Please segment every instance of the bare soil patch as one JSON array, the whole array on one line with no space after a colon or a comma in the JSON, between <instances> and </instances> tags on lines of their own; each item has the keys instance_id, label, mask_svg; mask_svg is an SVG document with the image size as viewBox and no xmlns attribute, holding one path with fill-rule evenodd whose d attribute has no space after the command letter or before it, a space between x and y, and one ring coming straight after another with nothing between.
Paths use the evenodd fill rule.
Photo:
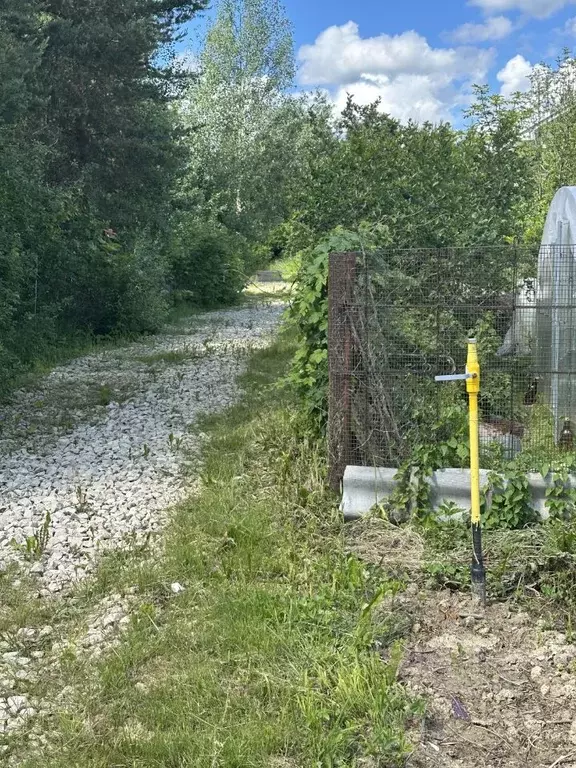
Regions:
<instances>
[{"instance_id":1,"label":"bare soil patch","mask_svg":"<svg viewBox=\"0 0 576 768\"><path fill-rule=\"evenodd\" d=\"M548 768L576 765L576 646L566 634L551 628L549 623L539 617L540 600L534 596L534 612L514 599L491 603L483 610L465 593L430 588L422 570L426 556L422 538L410 528L392 528L384 521L369 519L352 525L348 533L351 550L367 561L408 575L409 588L382 606L394 625L409 628L404 640L404 656L397 677L413 694L426 702L425 714L410 734L415 749L407 764L411 768L445 767L456 768Z\"/></svg>"}]
</instances>

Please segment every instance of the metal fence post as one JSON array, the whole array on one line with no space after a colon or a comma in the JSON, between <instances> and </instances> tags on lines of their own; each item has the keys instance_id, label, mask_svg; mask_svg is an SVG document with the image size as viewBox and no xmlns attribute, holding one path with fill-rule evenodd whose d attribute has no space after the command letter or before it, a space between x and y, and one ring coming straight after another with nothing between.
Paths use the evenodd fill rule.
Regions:
<instances>
[{"instance_id":1,"label":"metal fence post","mask_svg":"<svg viewBox=\"0 0 576 768\"><path fill-rule=\"evenodd\" d=\"M329 457L328 480L330 488L338 492L352 449L352 376L354 356L354 344L351 314L354 300L357 256L356 252L346 252L329 254L328 297L328 348L329 382L328 447Z\"/></svg>"}]
</instances>

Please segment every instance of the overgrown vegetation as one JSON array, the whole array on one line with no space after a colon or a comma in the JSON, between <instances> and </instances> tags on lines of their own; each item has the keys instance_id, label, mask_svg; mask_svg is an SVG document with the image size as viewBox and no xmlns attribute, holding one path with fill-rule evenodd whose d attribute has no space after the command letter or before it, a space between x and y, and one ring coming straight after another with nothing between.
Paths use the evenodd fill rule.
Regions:
<instances>
[{"instance_id":1,"label":"overgrown vegetation","mask_svg":"<svg viewBox=\"0 0 576 768\"><path fill-rule=\"evenodd\" d=\"M447 125L403 125L381 112L377 104L362 108L351 101L330 134L322 134L323 152L313 160L314 174L294 206L297 211L279 231L281 238L275 241L287 258L297 258L302 264L291 316L299 331L299 349L292 372L312 427L321 431L326 424L327 338L326 299L329 250L392 248L398 251L397 259L378 268L383 290L401 286L406 295L429 295L435 264L420 264L420 273L402 262L402 248L494 246L509 244L536 245L541 239L545 214L558 187L576 181L576 164L564 147L571 134L574 95L570 84L575 61L566 55L555 68L536 68L530 93L507 100L491 94L486 87L476 87L476 100L467 113L467 127L459 131ZM506 249L490 264L477 249L466 278L469 290L509 293L513 279ZM470 318L470 327L462 327L462 342L472 328L478 337L483 359L492 358L503 341L494 318L485 313L484 318ZM500 377L494 376L483 392L483 406L496 414L508 396L506 371ZM426 317L413 312L404 316L404 351L419 352L409 331L426 326ZM535 274L535 257L515 267L524 278ZM446 305L446 322L453 333L458 322ZM447 264L442 276L450 276L463 265Z\"/></svg>"},{"instance_id":2,"label":"overgrown vegetation","mask_svg":"<svg viewBox=\"0 0 576 768\"><path fill-rule=\"evenodd\" d=\"M243 383L247 394L240 406L201 425L212 435L206 449L201 492L180 507L167 533L163 554L151 558L147 549L113 555L103 562L95 581L88 583L78 603L95 603L112 589L122 594L138 586L132 623L121 644L99 664L89 663L73 643L62 650L62 663L53 666L53 679L41 683L71 692L70 705L51 726L50 747L41 756L36 751L23 766L82 766L171 764L239 766L302 765L359 765L370 756L385 766L402 766L409 748L404 735L405 725L422 711L418 702L412 701L395 678L400 655L396 630L378 606L404 588L403 583L347 554L335 500L324 487L324 459L317 446L295 431L292 395L276 383L283 374L295 347L285 338L272 347L255 355ZM168 587L176 581L185 587L175 598ZM26 612L21 620L34 621Z\"/></svg>"},{"instance_id":3,"label":"overgrown vegetation","mask_svg":"<svg viewBox=\"0 0 576 768\"><path fill-rule=\"evenodd\" d=\"M66 337L124 331L153 331L161 325L167 304L166 285L167 256L161 244L170 214L170 192L187 159L170 103L178 90L179 76L173 66L160 62L161 51L168 51L178 35L178 27L204 6L204 1L148 3L132 0L111 5L10 0L0 11L1 60L0 162L2 166L0 241L0 387L5 386L13 376Z\"/></svg>"},{"instance_id":4,"label":"overgrown vegetation","mask_svg":"<svg viewBox=\"0 0 576 768\"><path fill-rule=\"evenodd\" d=\"M307 130L307 106L284 95L293 78L292 39L281 8L258 0L219 4L217 18L198 57L200 69L191 73L175 51L185 25L207 6L206 0L129 0L103 5L95 1L8 0L0 11L0 167L0 393L9 387L16 376L39 361L57 358L58 348L82 346L95 336L154 332L162 325L172 302L180 300L202 307L234 303L255 266L269 258L259 245L287 214L286 188L295 182L295 163L304 161L293 149Z\"/></svg>"},{"instance_id":5,"label":"overgrown vegetation","mask_svg":"<svg viewBox=\"0 0 576 768\"><path fill-rule=\"evenodd\" d=\"M572 641L576 617L575 587L576 583L576 527L574 521L552 519L543 524L512 531L500 528L487 529L484 536L488 592L490 600L514 599L516 605L528 608L535 614L539 613L550 625L568 632ZM466 526L455 523L428 525L421 529L425 544L424 559L424 573L431 588L444 588L466 592L470 590L470 537Z\"/></svg>"}]
</instances>

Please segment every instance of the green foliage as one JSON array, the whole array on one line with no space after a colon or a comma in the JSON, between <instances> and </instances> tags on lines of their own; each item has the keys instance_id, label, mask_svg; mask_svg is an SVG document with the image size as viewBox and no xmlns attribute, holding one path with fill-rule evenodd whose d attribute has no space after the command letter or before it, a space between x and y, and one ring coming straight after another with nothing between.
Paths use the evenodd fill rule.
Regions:
<instances>
[{"instance_id":1,"label":"green foliage","mask_svg":"<svg viewBox=\"0 0 576 768\"><path fill-rule=\"evenodd\" d=\"M134 248L124 267L122 295L119 300L119 313L117 324L121 330L131 332L154 332L159 330L167 314L168 302L167 277L169 273L169 265L159 243L144 233L135 243Z\"/></svg>"},{"instance_id":2,"label":"green foliage","mask_svg":"<svg viewBox=\"0 0 576 768\"><path fill-rule=\"evenodd\" d=\"M240 236L215 223L185 219L173 235L172 252L172 273L175 285L182 289L189 291L193 302L200 306L207 307L233 303L237 299L247 280L245 269L247 246L246 241Z\"/></svg>"},{"instance_id":3,"label":"green foliage","mask_svg":"<svg viewBox=\"0 0 576 768\"><path fill-rule=\"evenodd\" d=\"M161 326L167 307L168 255L162 246L170 227L173 191L186 166L188 150L181 140L183 130L171 103L182 91L183 75L174 68L172 45L181 25L206 5L204 0L148 2L123 0L116 3L7 0L0 13L0 393L8 387L14 376L71 338L116 332L150 332Z\"/></svg>"},{"instance_id":4,"label":"green foliage","mask_svg":"<svg viewBox=\"0 0 576 768\"><path fill-rule=\"evenodd\" d=\"M218 0L215 23L209 28L199 58L200 73L190 84L182 109L183 120L190 130L192 149L188 180L203 208L229 230L242 234L253 245L265 240L270 230L290 214L286 201L286 186L299 160L296 144L305 124L305 109L302 102L287 93L294 77L294 55L291 28L279 0Z\"/></svg>"},{"instance_id":5,"label":"green foliage","mask_svg":"<svg viewBox=\"0 0 576 768\"><path fill-rule=\"evenodd\" d=\"M51 533L51 516L48 511L42 524L37 528L32 535L27 537L24 544L19 544L13 539L11 543L13 548L23 553L26 558L31 561L40 559L44 552L48 544Z\"/></svg>"},{"instance_id":6,"label":"green foliage","mask_svg":"<svg viewBox=\"0 0 576 768\"><path fill-rule=\"evenodd\" d=\"M458 131L446 124L403 125L382 112L379 105L359 106L350 99L334 131L323 131L316 121L314 133L317 150L309 157L310 175L300 194L295 190L294 209L301 212L303 222L320 235L338 225L354 230L363 220L388 226L392 244L399 247L434 247L499 243L518 234L518 210L528 194L523 184L529 169L524 154L521 115L500 97L489 97L484 89L477 89L478 100L469 113L471 124L468 130Z\"/></svg>"},{"instance_id":7,"label":"green foliage","mask_svg":"<svg viewBox=\"0 0 576 768\"><path fill-rule=\"evenodd\" d=\"M289 378L302 398L303 417L311 428L318 433L324 429L327 415L328 361L328 299L327 292L328 270L328 257L330 253L356 250L375 243L383 236L380 228L371 229L365 227L354 233L338 227L315 245L301 252L301 267L298 275L296 290L289 313L289 321L297 330L298 346Z\"/></svg>"},{"instance_id":8,"label":"green foliage","mask_svg":"<svg viewBox=\"0 0 576 768\"><path fill-rule=\"evenodd\" d=\"M312 146L323 148L309 156L310 173L300 191L294 190L292 202L297 215L278 231L282 248L294 247L282 242L282 234L291 235L296 224L302 265L292 316L299 318L302 336L292 377L303 397L305 410L315 428L322 427L326 412L326 304L327 254L321 251L327 235L335 227L347 232L377 231L379 236L363 244L368 251L374 244L398 247L433 247L503 243L519 237L519 212L526 198L527 159L523 150L522 115L514 102L509 103L479 87L476 102L469 111L470 128L458 132L448 125L403 125L381 112L377 103L363 108L350 101L332 133L322 131L318 124L323 122L319 111ZM404 288L405 297L426 295L437 288L438 264L423 265L418 274L408 273L399 254L397 261L383 260L377 271L382 285L376 286L384 295L391 283ZM394 337L393 350L422 352L427 342L425 329L431 325L426 308L403 313L394 312L385 320L389 340ZM491 290L509 284L510 277L504 264L495 269L478 251L476 269L484 282L477 289L485 288L489 273L496 281ZM501 342L494 328L494 318L484 317L477 329L483 351L494 356ZM504 372L485 393L490 408L501 409L506 401L508 375ZM412 393L421 406L413 420L422 426L434 420L432 401L418 380L419 393ZM442 321L452 338L464 337L479 318L471 316L468 328L446 307ZM446 263L446 274L454 274L454 265ZM431 349L436 340L428 339Z\"/></svg>"},{"instance_id":9,"label":"green foliage","mask_svg":"<svg viewBox=\"0 0 576 768\"><path fill-rule=\"evenodd\" d=\"M563 471L550 473L550 484L546 490L546 506L552 519L572 520L575 518L576 504L576 489L570 486L569 472L566 470Z\"/></svg>"},{"instance_id":10,"label":"green foliage","mask_svg":"<svg viewBox=\"0 0 576 768\"><path fill-rule=\"evenodd\" d=\"M483 490L482 517L482 524L484 528L489 529L495 528L502 529L518 529L537 522L538 518L537 513L530 507L530 491L527 477L525 471L515 467L512 461L502 473L493 472L489 474L487 485Z\"/></svg>"}]
</instances>

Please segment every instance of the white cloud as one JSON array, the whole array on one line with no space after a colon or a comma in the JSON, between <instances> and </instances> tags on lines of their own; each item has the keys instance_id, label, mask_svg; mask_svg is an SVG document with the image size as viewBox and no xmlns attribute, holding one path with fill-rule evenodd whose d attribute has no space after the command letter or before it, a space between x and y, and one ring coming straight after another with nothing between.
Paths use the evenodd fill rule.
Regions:
<instances>
[{"instance_id":1,"label":"white cloud","mask_svg":"<svg viewBox=\"0 0 576 768\"><path fill-rule=\"evenodd\" d=\"M394 37L384 34L369 38L361 38L358 25L351 21L344 25L330 27L320 34L314 44L302 46L298 55L300 63L299 79L302 86L325 86L330 88L336 105L342 107L349 92L357 103L366 104L381 98L383 110L404 121L409 119L438 121L450 119L452 108L469 101L468 91L471 82L483 82L494 58L494 51L464 46L452 48L432 48L425 38L413 31L407 31Z\"/></svg>"},{"instance_id":2,"label":"white cloud","mask_svg":"<svg viewBox=\"0 0 576 768\"><path fill-rule=\"evenodd\" d=\"M395 36L383 34L370 38L360 38L358 25L351 21L344 25L330 27L320 34L313 45L302 46L299 52L299 59L301 63L300 82L306 85L341 84L353 82L365 73L391 75L403 73L420 74L432 74L436 73L474 75L485 74L493 52L468 47L454 48L432 48L424 37L411 30Z\"/></svg>"},{"instance_id":3,"label":"white cloud","mask_svg":"<svg viewBox=\"0 0 576 768\"><path fill-rule=\"evenodd\" d=\"M512 21L508 18L504 16L496 16L487 19L484 23L466 23L459 27L451 33L450 37L454 42L463 44L490 41L491 40L500 40L510 35L514 28Z\"/></svg>"},{"instance_id":4,"label":"white cloud","mask_svg":"<svg viewBox=\"0 0 576 768\"><path fill-rule=\"evenodd\" d=\"M355 103L368 105L380 98L382 111L390 114L404 123L411 119L421 123L426 121L437 122L449 121L452 117L451 110L463 101L462 96L453 90L449 77L431 77L424 75L401 74L393 79L383 75L366 75L359 81L339 88L334 97L335 106L340 111L344 108L348 94L353 94Z\"/></svg>"},{"instance_id":5,"label":"white cloud","mask_svg":"<svg viewBox=\"0 0 576 768\"><path fill-rule=\"evenodd\" d=\"M574 17L566 21L565 26L565 32L566 32L571 35L576 37L576 17Z\"/></svg>"},{"instance_id":6,"label":"white cloud","mask_svg":"<svg viewBox=\"0 0 576 768\"><path fill-rule=\"evenodd\" d=\"M576 2L576 0L470 0L470 4L480 7L481 9L490 14L513 10L517 10L537 18L546 18L567 6Z\"/></svg>"},{"instance_id":7,"label":"white cloud","mask_svg":"<svg viewBox=\"0 0 576 768\"><path fill-rule=\"evenodd\" d=\"M528 90L530 86L530 82L529 77L533 70L533 66L521 55L517 55L509 60L502 70L498 72L497 77L498 81L502 83L501 88L501 94L507 98L517 92L523 92Z\"/></svg>"}]
</instances>

